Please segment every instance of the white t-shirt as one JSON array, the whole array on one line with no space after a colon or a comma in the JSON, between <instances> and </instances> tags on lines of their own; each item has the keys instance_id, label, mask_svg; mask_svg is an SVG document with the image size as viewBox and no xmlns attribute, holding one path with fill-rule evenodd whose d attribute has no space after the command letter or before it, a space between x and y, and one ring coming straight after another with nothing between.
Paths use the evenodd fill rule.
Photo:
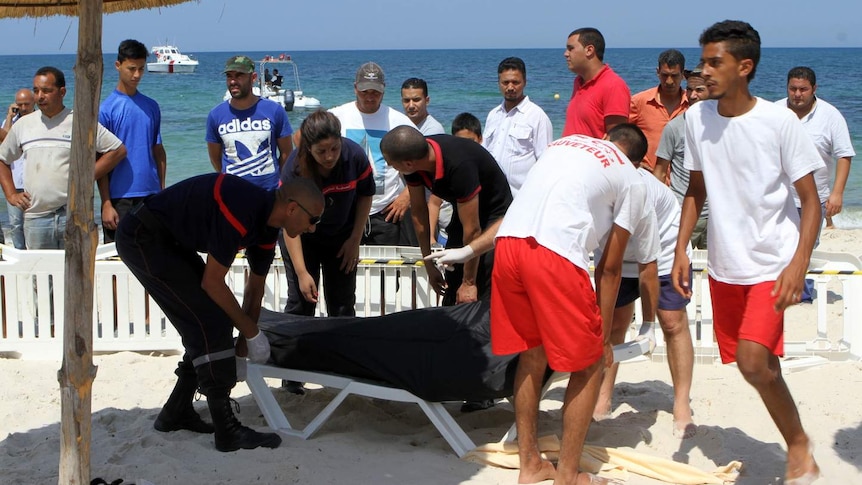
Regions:
<instances>
[{"instance_id":1,"label":"white t-shirt","mask_svg":"<svg viewBox=\"0 0 862 485\"><path fill-rule=\"evenodd\" d=\"M711 208L708 224L708 271L713 278L729 284L749 285L775 280L790 260L797 247L799 217L790 193L791 184L824 165L810 138L797 118L791 111L757 97L755 106L745 114L726 118L718 113L716 100L701 101L690 107L686 115L685 169L702 171Z\"/></svg>"},{"instance_id":2,"label":"white t-shirt","mask_svg":"<svg viewBox=\"0 0 862 485\"><path fill-rule=\"evenodd\" d=\"M826 166L813 172L821 203L825 202L831 193L832 181L837 159L845 157L852 158L855 154L846 120L834 106L817 97L814 105L809 113L800 119L806 131L812 138L820 155ZM796 189L792 187L792 194L797 208L801 206ZM787 108L787 98L775 102L776 104Z\"/></svg>"},{"instance_id":3,"label":"white t-shirt","mask_svg":"<svg viewBox=\"0 0 862 485\"><path fill-rule=\"evenodd\" d=\"M659 276L669 275L672 269L678 235L681 212L681 207L673 191L666 185L662 183L650 172L642 168L637 170L644 180L647 188L648 204L655 209L660 249L657 260ZM686 252L691 258L691 245L686 245ZM626 273L626 264L624 263L623 276L629 277Z\"/></svg>"},{"instance_id":4,"label":"white t-shirt","mask_svg":"<svg viewBox=\"0 0 862 485\"><path fill-rule=\"evenodd\" d=\"M516 196L529 171L553 139L553 130L551 121L543 110L526 96L519 104L507 112L504 102L489 112L486 120L482 144L493 156L507 177L513 196Z\"/></svg>"},{"instance_id":5,"label":"white t-shirt","mask_svg":"<svg viewBox=\"0 0 862 485\"><path fill-rule=\"evenodd\" d=\"M422 123L415 126L424 136L428 136L440 134L445 134L445 130L441 123L438 122L434 117L429 114Z\"/></svg>"},{"instance_id":6,"label":"white t-shirt","mask_svg":"<svg viewBox=\"0 0 862 485\"><path fill-rule=\"evenodd\" d=\"M0 148L0 159L7 165L25 155L27 160L24 166L24 190L30 194L31 207L25 212L24 219L32 219L48 215L67 203L67 197L71 150L73 116L71 108L65 109L53 117L48 117L38 111L22 117L12 127ZM95 141L96 152L101 153L115 150L122 146L122 141L98 123Z\"/></svg>"},{"instance_id":7,"label":"white t-shirt","mask_svg":"<svg viewBox=\"0 0 862 485\"><path fill-rule=\"evenodd\" d=\"M535 238L539 244L567 259L580 268L589 270L589 253L604 246L614 223L632 233L643 216L643 208L647 206L645 184L630 161L612 143L581 135L573 135L552 142L531 170L503 220L496 237Z\"/></svg>"},{"instance_id":8,"label":"white t-shirt","mask_svg":"<svg viewBox=\"0 0 862 485\"><path fill-rule=\"evenodd\" d=\"M639 278L639 265L657 261L659 271L658 275L670 274L678 230L673 234L673 238L669 249L664 246L666 242L661 236L671 237L661 232L662 227L668 233L668 227L670 223L667 219L673 216L672 209L674 204L677 209L676 214L676 225L678 229L679 206L670 190L656 179L654 175L646 170L641 169L636 170L643 179L646 190L646 203L641 211L641 215L629 240L623 257L622 276L626 278ZM594 261L601 261L604 247L601 247L594 252ZM669 250L670 254L669 263L665 253ZM672 202L666 199L664 195L669 195ZM668 194L661 192L662 187Z\"/></svg>"},{"instance_id":9,"label":"white t-shirt","mask_svg":"<svg viewBox=\"0 0 862 485\"><path fill-rule=\"evenodd\" d=\"M373 168L376 192L373 197L370 214L375 214L380 212L397 198L405 188L403 179L397 170L387 165L380 149L380 142L383 136L393 128L403 125L414 126L411 120L405 115L385 105L381 105L379 109L373 114L362 113L357 109L355 101L340 105L329 110L338 117L342 127L342 135L357 143L364 148Z\"/></svg>"}]
</instances>

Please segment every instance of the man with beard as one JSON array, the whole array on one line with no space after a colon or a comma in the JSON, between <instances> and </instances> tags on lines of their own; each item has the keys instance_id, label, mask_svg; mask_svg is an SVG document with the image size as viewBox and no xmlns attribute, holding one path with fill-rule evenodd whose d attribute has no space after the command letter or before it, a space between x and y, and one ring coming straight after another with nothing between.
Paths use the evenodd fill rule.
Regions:
<instances>
[{"instance_id":1,"label":"man with beard","mask_svg":"<svg viewBox=\"0 0 862 485\"><path fill-rule=\"evenodd\" d=\"M513 196L516 195L530 169L553 139L553 128L550 120L543 110L529 99L524 93L527 82L525 63L518 57L508 57L498 64L498 85L504 100L500 105L490 111L486 120L482 144L494 157L506 176Z\"/></svg>"},{"instance_id":2,"label":"man with beard","mask_svg":"<svg viewBox=\"0 0 862 485\"><path fill-rule=\"evenodd\" d=\"M284 109L276 102L261 98L253 93L252 87L256 79L255 64L249 57L240 55L229 58L224 69L227 85L231 98L215 107L208 115L206 137L209 157L214 169L218 172L236 175L246 179L263 188L270 190L278 186L281 167L292 150L291 127Z\"/></svg>"}]
</instances>

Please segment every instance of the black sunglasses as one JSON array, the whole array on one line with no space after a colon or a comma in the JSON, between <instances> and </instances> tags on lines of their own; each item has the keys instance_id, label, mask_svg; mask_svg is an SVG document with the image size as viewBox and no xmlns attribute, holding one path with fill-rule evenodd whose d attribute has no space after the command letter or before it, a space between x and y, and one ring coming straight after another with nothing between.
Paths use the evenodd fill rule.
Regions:
<instances>
[{"instance_id":1,"label":"black sunglasses","mask_svg":"<svg viewBox=\"0 0 862 485\"><path fill-rule=\"evenodd\" d=\"M309 217L309 224L314 225L318 225L321 221L321 217L313 214L298 201L294 199L288 199L289 203L291 201L296 203Z\"/></svg>"}]
</instances>

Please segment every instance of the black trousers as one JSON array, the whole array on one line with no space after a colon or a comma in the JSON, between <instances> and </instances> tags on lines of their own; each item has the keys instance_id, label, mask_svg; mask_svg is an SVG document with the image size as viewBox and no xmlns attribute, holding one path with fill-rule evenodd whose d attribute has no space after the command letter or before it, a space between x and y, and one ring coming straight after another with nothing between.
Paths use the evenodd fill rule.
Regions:
<instances>
[{"instance_id":1,"label":"black trousers","mask_svg":"<svg viewBox=\"0 0 862 485\"><path fill-rule=\"evenodd\" d=\"M343 260L336 256L350 233L341 236L329 237L319 237L315 235L305 234L301 236L304 262L316 285L320 289L320 275L322 269L327 316L355 316L355 307L356 273L355 269L346 274L338 268ZM314 316L316 303L306 301L299 288L299 280L287 251L282 232L278 235L288 286L288 297L284 312L290 314Z\"/></svg>"},{"instance_id":2,"label":"black trousers","mask_svg":"<svg viewBox=\"0 0 862 485\"><path fill-rule=\"evenodd\" d=\"M196 251L182 248L159 226L160 222L142 205L139 213L131 212L121 219L116 234L116 248L123 261L153 298L180 334L185 351L184 360L192 362L195 368L201 393L209 397L225 397L236 384L236 365L232 334L233 326L231 319L206 293L201 286L205 264Z\"/></svg>"},{"instance_id":3,"label":"black trousers","mask_svg":"<svg viewBox=\"0 0 862 485\"><path fill-rule=\"evenodd\" d=\"M379 213L369 216L369 222L361 242L364 245L412 246L416 248L419 244L413 225L411 212L408 208L403 217L398 223L386 222L384 213Z\"/></svg>"},{"instance_id":4,"label":"black trousers","mask_svg":"<svg viewBox=\"0 0 862 485\"><path fill-rule=\"evenodd\" d=\"M123 198L111 199L112 206L118 212L119 219L123 219L137 204L145 200L148 196L143 197ZM103 239L104 243L109 243L114 241L116 236L116 231L108 229L102 224L103 234Z\"/></svg>"}]
</instances>

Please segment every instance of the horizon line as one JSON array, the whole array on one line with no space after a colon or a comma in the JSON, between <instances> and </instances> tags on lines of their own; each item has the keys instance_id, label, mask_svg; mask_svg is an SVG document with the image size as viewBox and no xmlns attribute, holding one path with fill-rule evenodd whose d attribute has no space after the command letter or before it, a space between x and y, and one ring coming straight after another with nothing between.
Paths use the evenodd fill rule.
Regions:
<instances>
[{"instance_id":1,"label":"horizon line","mask_svg":"<svg viewBox=\"0 0 862 485\"><path fill-rule=\"evenodd\" d=\"M456 48L442 47L414 48L377 48L343 49L336 48L326 49L297 49L289 52L352 52L375 51L428 51L451 50L518 50L563 49L563 47L556 46L552 47L482 47L470 48L460 47ZM761 49L860 49L862 46L762 46ZM45 55L73 55L77 53L73 51L63 52L41 52L17 53L13 54L0 52L0 56ZM203 53L242 52L268 52L273 50L250 50L246 49L220 50L193 50L183 51L184 52ZM666 46L640 46L634 47L618 46L616 47L607 47L606 50L622 49L643 50L670 48ZM696 49L701 46L685 46L683 47L673 47L679 49ZM112 51L105 53L112 55ZM178 44L170 44L178 47Z\"/></svg>"}]
</instances>

